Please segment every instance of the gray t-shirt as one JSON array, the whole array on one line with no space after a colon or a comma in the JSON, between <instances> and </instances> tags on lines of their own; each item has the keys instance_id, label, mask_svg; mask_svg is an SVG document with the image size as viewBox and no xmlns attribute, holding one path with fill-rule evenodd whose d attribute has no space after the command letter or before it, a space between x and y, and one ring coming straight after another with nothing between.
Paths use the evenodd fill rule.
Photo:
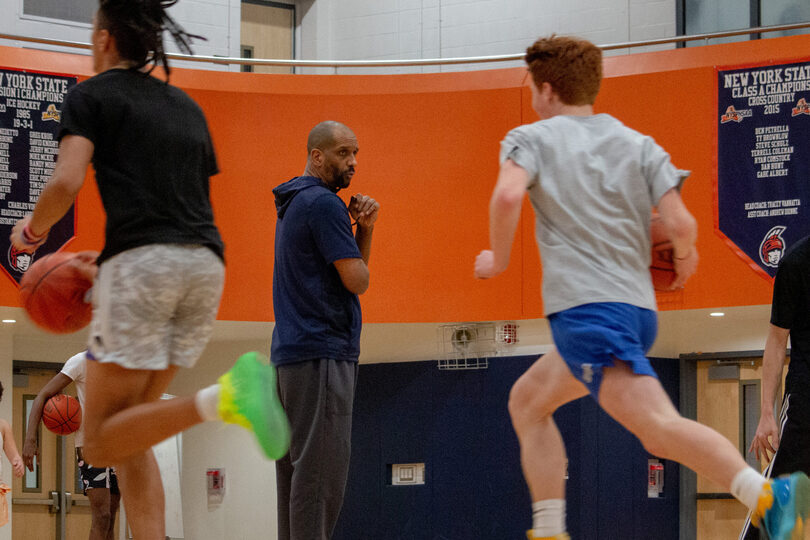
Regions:
<instances>
[{"instance_id":1,"label":"gray t-shirt","mask_svg":"<svg viewBox=\"0 0 810 540\"><path fill-rule=\"evenodd\" d=\"M670 161L670 157L653 139L627 127L610 115L599 114L585 117L561 115L512 129L501 143L501 162L510 159L528 172L530 179L528 193L536 214L536 236L542 259L544 312L548 315L584 304L598 302L621 302L652 310L657 308L649 270L651 256L650 223L652 209L669 189L678 186L689 173L675 168Z\"/></svg>"}]
</instances>

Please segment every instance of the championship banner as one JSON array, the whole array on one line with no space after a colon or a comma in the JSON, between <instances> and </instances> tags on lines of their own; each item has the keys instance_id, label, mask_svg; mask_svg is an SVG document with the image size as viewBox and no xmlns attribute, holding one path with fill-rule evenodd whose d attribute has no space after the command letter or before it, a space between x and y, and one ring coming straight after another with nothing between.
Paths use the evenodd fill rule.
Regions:
<instances>
[{"instance_id":1,"label":"championship banner","mask_svg":"<svg viewBox=\"0 0 810 540\"><path fill-rule=\"evenodd\" d=\"M810 62L718 71L718 169L716 190L717 202L716 227L732 244L736 252L764 277L773 278L786 249L810 232L810 209L804 209L810 202L810 87Z\"/></svg>"},{"instance_id":2,"label":"championship banner","mask_svg":"<svg viewBox=\"0 0 810 540\"><path fill-rule=\"evenodd\" d=\"M0 69L0 264L7 275L17 283L36 257L41 257L57 250L75 235L75 207L71 207L68 213L52 229L47 241L34 255L18 252L11 247L9 236L13 226L18 220L31 212L42 190L53 171L58 151L57 135L60 121L60 110L67 91L77 83L77 78L66 76L20 70Z\"/></svg>"}]
</instances>

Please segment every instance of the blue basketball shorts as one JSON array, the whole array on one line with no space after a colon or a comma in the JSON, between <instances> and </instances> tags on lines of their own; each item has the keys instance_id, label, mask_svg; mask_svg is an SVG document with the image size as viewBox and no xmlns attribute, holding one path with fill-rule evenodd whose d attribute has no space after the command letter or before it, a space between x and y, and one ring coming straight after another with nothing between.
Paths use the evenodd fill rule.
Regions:
<instances>
[{"instance_id":1,"label":"blue basketball shorts","mask_svg":"<svg viewBox=\"0 0 810 540\"><path fill-rule=\"evenodd\" d=\"M614 358L627 363L635 374L658 378L645 354L655 341L657 330L657 315L654 311L623 303L590 303L552 314L548 317L555 346L573 375L586 386L593 397L597 399L603 376L602 368L614 366Z\"/></svg>"}]
</instances>

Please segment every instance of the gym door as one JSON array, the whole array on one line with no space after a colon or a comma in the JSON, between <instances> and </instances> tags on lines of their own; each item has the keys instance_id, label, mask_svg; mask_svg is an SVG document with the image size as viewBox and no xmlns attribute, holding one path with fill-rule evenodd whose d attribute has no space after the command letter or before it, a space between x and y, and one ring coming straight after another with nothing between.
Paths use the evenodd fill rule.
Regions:
<instances>
[{"instance_id":1,"label":"gym door","mask_svg":"<svg viewBox=\"0 0 810 540\"><path fill-rule=\"evenodd\" d=\"M242 0L241 7L241 57L249 58L294 59L294 50L295 5L264 0ZM293 73L292 68L279 66L252 66L244 65L241 70L259 73Z\"/></svg>"},{"instance_id":2,"label":"gym door","mask_svg":"<svg viewBox=\"0 0 810 540\"><path fill-rule=\"evenodd\" d=\"M39 425L40 457L33 472L27 470L23 478L15 479L12 495L12 540L46 539L67 540L87 540L91 523L89 502L83 494L78 481L78 471L75 458L74 435L58 436ZM21 454L31 404L38 392L61 368L61 364L46 364L26 362L14 362L13 415L13 432ZM64 392L76 396L75 386L71 383Z\"/></svg>"}]
</instances>

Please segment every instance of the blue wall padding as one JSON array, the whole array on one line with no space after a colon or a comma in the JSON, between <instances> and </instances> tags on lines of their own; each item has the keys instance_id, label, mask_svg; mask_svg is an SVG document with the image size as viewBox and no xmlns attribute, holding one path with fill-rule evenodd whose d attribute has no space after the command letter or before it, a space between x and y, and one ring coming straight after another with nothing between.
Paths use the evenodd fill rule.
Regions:
<instances>
[{"instance_id":1,"label":"blue wall padding","mask_svg":"<svg viewBox=\"0 0 810 540\"><path fill-rule=\"evenodd\" d=\"M344 505L333 540L479 540L505 540L525 538L525 530L531 526L531 499L521 471L518 442L507 411L509 390L520 375L537 359L533 356L490 359L488 369L459 371L439 370L435 361L361 365L355 402L350 474ZM678 465L666 462L664 498L647 499L647 454L639 442L586 397L562 407L554 416L567 446L570 478L567 487L568 527L573 540L678 540ZM425 486L391 486L390 464L425 462ZM665 388L677 406L679 367L676 360L652 359Z\"/></svg>"}]
</instances>

